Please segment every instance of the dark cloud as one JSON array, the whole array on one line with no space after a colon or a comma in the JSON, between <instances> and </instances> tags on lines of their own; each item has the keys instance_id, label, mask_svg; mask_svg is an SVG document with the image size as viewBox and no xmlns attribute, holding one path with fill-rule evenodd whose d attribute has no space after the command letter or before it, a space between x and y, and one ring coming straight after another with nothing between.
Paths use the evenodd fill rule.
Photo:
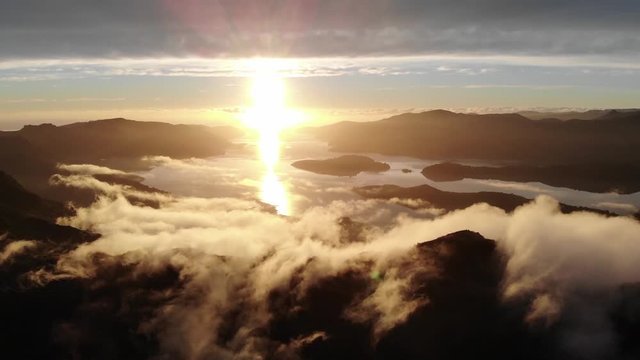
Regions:
<instances>
[{"instance_id":1,"label":"dark cloud","mask_svg":"<svg viewBox=\"0 0 640 360\"><path fill-rule=\"evenodd\" d=\"M431 0L427 1L409 0L398 1L382 0L361 1L353 0L269 0L265 1L143 0L133 2L121 0L99 1L64 0L60 1L8 0L0 3L0 53L4 58L182 56L188 55L219 56L273 55L284 56L341 56L457 53L555 55L638 55L640 44L638 39L640 4L632 0L597 1L593 0L551 1L464 0L458 1Z\"/></svg>"}]
</instances>

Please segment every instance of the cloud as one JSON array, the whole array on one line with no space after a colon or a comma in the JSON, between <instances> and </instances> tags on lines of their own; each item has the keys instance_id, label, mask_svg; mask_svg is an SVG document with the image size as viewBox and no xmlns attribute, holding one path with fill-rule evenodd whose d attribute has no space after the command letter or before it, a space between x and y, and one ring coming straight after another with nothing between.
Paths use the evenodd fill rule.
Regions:
<instances>
[{"instance_id":1,"label":"cloud","mask_svg":"<svg viewBox=\"0 0 640 360\"><path fill-rule=\"evenodd\" d=\"M536 206L522 208L514 214L502 245L509 256L505 292L507 299L525 295L534 296L528 320L532 322L552 323L563 317L572 319L567 323L566 346L570 351L586 358L598 359L615 355L615 339L612 322L608 315L614 295L619 287L640 282L640 264L635 260L640 254L640 223L631 218L624 217L604 218L588 213L578 213L568 216L561 215L557 203L550 198L543 197L536 199Z\"/></svg>"},{"instance_id":2,"label":"cloud","mask_svg":"<svg viewBox=\"0 0 640 360\"><path fill-rule=\"evenodd\" d=\"M58 164L57 168L64 171L81 175L127 175L127 173L123 171L101 166L90 164Z\"/></svg>"},{"instance_id":3,"label":"cloud","mask_svg":"<svg viewBox=\"0 0 640 360\"><path fill-rule=\"evenodd\" d=\"M602 202L596 204L596 207L626 214L632 214L637 213L640 209L636 206L632 204L626 203L606 201Z\"/></svg>"},{"instance_id":4,"label":"cloud","mask_svg":"<svg viewBox=\"0 0 640 360\"><path fill-rule=\"evenodd\" d=\"M7 58L67 57L71 56L96 57L183 56L187 54L211 57L223 56L238 57L261 55L284 56L346 56L451 53L493 53L566 55L571 54L606 54L612 56L638 53L637 19L640 8L634 0L594 1L519 1L517 6L508 0L474 1L410 0L394 1L378 0L366 1L249 0L237 1L169 0L159 1L143 0L133 3L121 0L110 0L97 4L76 0L62 0L54 4L33 0L3 2L0 6L0 53Z\"/></svg>"},{"instance_id":5,"label":"cloud","mask_svg":"<svg viewBox=\"0 0 640 360\"><path fill-rule=\"evenodd\" d=\"M55 174L49 179L49 183L54 186L62 186L82 189L86 189L94 191L98 194L106 195L112 197L116 197L120 195L125 196L131 199L136 199L142 201L147 201L156 202L167 198L167 195L162 193L150 192L138 190L131 186L114 183L114 184L101 181L91 176L83 175L67 175Z\"/></svg>"},{"instance_id":6,"label":"cloud","mask_svg":"<svg viewBox=\"0 0 640 360\"><path fill-rule=\"evenodd\" d=\"M398 272L396 269L392 269L384 274L384 278L371 294L358 304L348 311L345 315L349 318L357 322L368 322L372 317L376 319L376 324L373 335L374 340L378 341L382 335L405 321L417 309L428 304L428 299L422 298L412 299L407 297L410 290L408 282ZM381 275L374 270L370 275L375 279Z\"/></svg>"},{"instance_id":7,"label":"cloud","mask_svg":"<svg viewBox=\"0 0 640 360\"><path fill-rule=\"evenodd\" d=\"M640 222L624 217L607 218L593 213L561 214L556 201L543 196L511 213L482 204L440 216L413 216L410 210L400 215L371 200L336 201L309 209L296 217L284 217L265 211L263 206L255 201L234 199L159 196L159 207L135 206L126 199L131 189L88 182L78 174L60 180L70 185L103 188L104 195L89 207L79 209L74 217L59 219L59 223L98 232L102 237L59 255L55 267L32 270L29 275L39 287L64 279L85 281L94 288L111 287L126 311L143 311L127 315L139 333L158 338L159 352L166 356L187 359L298 356L302 350L341 338L341 330L363 327L373 345L414 319L414 314L432 306L431 298L419 289L441 281L446 271L438 257L452 256L449 249L441 248L425 255L416 256L416 245L466 228L496 241L499 250L506 261L503 289L495 288L506 308L522 302L528 310L522 320L534 327L540 324L561 334L560 343L569 353L607 356L616 350L616 334L608 314L614 305L612 297L623 284L639 282ZM105 307L100 302L82 307L82 316L94 316L91 309ZM60 334L85 325L72 321ZM279 336L279 323L294 333ZM337 329L329 325L332 321L344 322ZM584 342L585 337L599 340Z\"/></svg>"},{"instance_id":8,"label":"cloud","mask_svg":"<svg viewBox=\"0 0 640 360\"><path fill-rule=\"evenodd\" d=\"M0 266L7 262L11 261L11 258L28 250L36 247L37 245L36 241L22 240L14 241L4 246L4 247L0 253ZM3 240L2 236L0 236L0 242L4 241Z\"/></svg>"},{"instance_id":9,"label":"cloud","mask_svg":"<svg viewBox=\"0 0 640 360\"><path fill-rule=\"evenodd\" d=\"M280 74L293 82L308 78L332 78L348 76L367 77L387 77L390 84L380 86L374 90L388 92L407 88L399 84L393 84L393 79L408 76L428 76L430 81L420 86L428 88L453 88L461 86L470 90L489 88L495 89L546 90L576 89L587 84L575 79L585 79L583 71L591 71L589 78L595 85L604 79L612 79L619 83L621 74L630 78L638 74L639 66L634 58L603 57L593 54L587 56L563 55L528 56L521 54L491 54L451 53L443 54L429 53L398 56L366 57L327 57L262 59L270 62ZM127 78L130 82L139 77L155 77L176 79L194 78L206 79L245 78L253 76L256 68L255 60L243 58L209 58L187 55L158 58L153 57L104 59L76 57L61 59L49 58L0 61L0 82L58 81L86 79L97 81L114 78ZM131 103L131 98L99 96L104 94L88 97L30 98L9 98L4 102L14 107L27 104L40 104L44 106L61 106L67 103L108 106ZM329 109L344 117L364 114L380 116L404 112L408 107L401 108ZM213 110L229 115L243 109L235 104L221 104ZM502 112L515 110L506 107L480 110ZM474 111L463 107L461 111ZM348 114L355 111L359 114Z\"/></svg>"},{"instance_id":10,"label":"cloud","mask_svg":"<svg viewBox=\"0 0 640 360\"><path fill-rule=\"evenodd\" d=\"M556 202L546 196L536 200L536 207L524 207L514 214L511 226L503 243L507 252L511 255L508 266L510 275L506 292L507 297L529 292L550 295L554 292L560 292L560 299L563 294L579 289L587 289L613 287L621 284L636 282L640 273L640 265L632 259L640 254L640 235L637 231L640 227L640 223L631 218L623 217L603 218L587 212L566 216L560 213Z\"/></svg>"}]
</instances>

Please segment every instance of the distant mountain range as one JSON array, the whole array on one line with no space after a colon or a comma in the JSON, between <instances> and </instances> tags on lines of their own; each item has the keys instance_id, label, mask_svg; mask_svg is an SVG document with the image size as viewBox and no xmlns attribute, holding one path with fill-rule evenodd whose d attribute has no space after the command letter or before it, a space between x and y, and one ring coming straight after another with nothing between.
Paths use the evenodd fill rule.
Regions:
<instances>
[{"instance_id":1,"label":"distant mountain range","mask_svg":"<svg viewBox=\"0 0 640 360\"><path fill-rule=\"evenodd\" d=\"M38 192L46 188L49 176L54 173L57 163L81 163L104 164L110 161L126 159L137 159L144 156L161 155L174 158L205 157L223 154L231 144L230 140L242 134L237 129L230 127L211 127L200 125L177 125L155 122L142 122L118 118L77 123L61 126L55 126L50 124L28 125L18 131L0 132L0 168L14 176L27 187Z\"/></svg>"},{"instance_id":2,"label":"distant mountain range","mask_svg":"<svg viewBox=\"0 0 640 360\"><path fill-rule=\"evenodd\" d=\"M519 114L533 120L553 119L564 120L596 120L605 116L612 112L620 112L624 113L629 112L635 112L640 111L640 109L603 109L599 110L573 111L553 112L555 111L520 111Z\"/></svg>"},{"instance_id":3,"label":"distant mountain range","mask_svg":"<svg viewBox=\"0 0 640 360\"><path fill-rule=\"evenodd\" d=\"M455 113L442 110L435 110L421 113L408 113L373 122L343 122L307 130L319 138L328 142L333 151L355 153L374 153L409 156L427 159L452 160L471 160L517 162L525 162L529 164L606 163L640 162L640 111L608 111L594 120L564 120L556 119L532 120L520 114L487 114L483 115Z\"/></svg>"}]
</instances>

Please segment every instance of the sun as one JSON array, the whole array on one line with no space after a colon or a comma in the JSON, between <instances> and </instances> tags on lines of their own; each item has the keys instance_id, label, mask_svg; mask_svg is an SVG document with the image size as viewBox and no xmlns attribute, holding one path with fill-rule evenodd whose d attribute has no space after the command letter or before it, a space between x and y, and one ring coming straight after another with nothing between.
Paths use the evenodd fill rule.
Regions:
<instances>
[{"instance_id":1,"label":"sun","mask_svg":"<svg viewBox=\"0 0 640 360\"><path fill-rule=\"evenodd\" d=\"M282 72L282 65L273 60L256 60L251 63L253 74L251 84L251 99L252 103L249 109L243 116L242 120L246 126L259 132L260 135L271 133L279 133L285 129L296 125L302 122L303 118L301 113L288 108L286 101L287 96L285 82Z\"/></svg>"},{"instance_id":2,"label":"sun","mask_svg":"<svg viewBox=\"0 0 640 360\"><path fill-rule=\"evenodd\" d=\"M288 108L286 101L286 87L281 64L273 60L254 60L251 64L253 74L251 84L251 107L242 115L241 119L244 125L258 132L260 140L260 155L264 163L269 167L274 167L279 158L280 144L280 134L285 129L297 125L303 121L302 113Z\"/></svg>"},{"instance_id":3,"label":"sun","mask_svg":"<svg viewBox=\"0 0 640 360\"><path fill-rule=\"evenodd\" d=\"M275 111L279 111L285 108L285 87L283 78L273 71L262 70L257 72L254 76L252 83L251 91L253 106L258 109L265 110L270 112Z\"/></svg>"}]
</instances>

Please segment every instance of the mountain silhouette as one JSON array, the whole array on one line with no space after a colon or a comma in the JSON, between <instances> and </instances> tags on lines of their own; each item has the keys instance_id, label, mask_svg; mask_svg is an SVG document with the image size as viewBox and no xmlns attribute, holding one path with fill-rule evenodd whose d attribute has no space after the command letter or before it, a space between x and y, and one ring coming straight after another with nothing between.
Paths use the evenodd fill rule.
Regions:
<instances>
[{"instance_id":1,"label":"mountain silhouette","mask_svg":"<svg viewBox=\"0 0 640 360\"><path fill-rule=\"evenodd\" d=\"M229 140L240 135L240 131L231 127L211 127L200 125L178 125L156 122L145 122L118 118L75 123L58 127L52 124L28 125L18 131L0 132L0 168L16 178L29 189L41 194L49 190L48 180L56 171L56 165L60 163L86 163L106 165L114 163L137 169L142 166L139 159L145 156L168 156L174 158L205 157L223 154L231 144Z\"/></svg>"},{"instance_id":2,"label":"mountain silhouette","mask_svg":"<svg viewBox=\"0 0 640 360\"><path fill-rule=\"evenodd\" d=\"M61 226L54 223L58 217L73 215L73 211L60 203L42 198L35 194L28 191L13 178L0 170L0 234L4 234L9 239L24 239L48 242L52 240L66 242L86 241L95 238L95 236L68 226Z\"/></svg>"},{"instance_id":3,"label":"mountain silhouette","mask_svg":"<svg viewBox=\"0 0 640 360\"><path fill-rule=\"evenodd\" d=\"M609 112L596 120L556 120L541 121L531 120L519 114L465 114L437 110L420 113L408 113L373 122L344 122L307 130L328 143L333 151L356 153L375 153L416 157L426 159L524 162L530 164L607 163L634 162L640 161L640 111Z\"/></svg>"}]
</instances>

